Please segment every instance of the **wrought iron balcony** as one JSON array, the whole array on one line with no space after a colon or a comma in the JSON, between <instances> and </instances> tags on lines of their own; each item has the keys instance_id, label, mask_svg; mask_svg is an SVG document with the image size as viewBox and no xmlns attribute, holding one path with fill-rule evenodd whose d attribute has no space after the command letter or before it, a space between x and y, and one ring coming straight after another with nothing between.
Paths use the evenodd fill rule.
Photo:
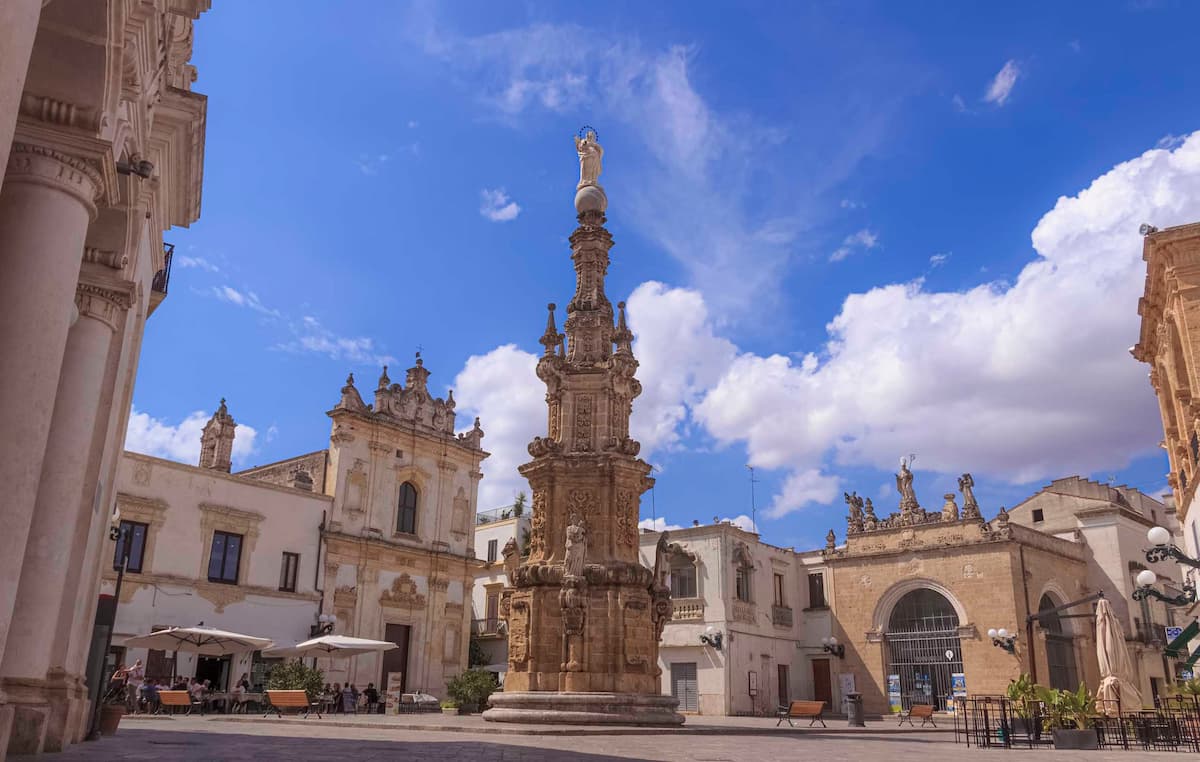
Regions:
<instances>
[{"instance_id":1,"label":"wrought iron balcony","mask_svg":"<svg viewBox=\"0 0 1200 762\"><path fill-rule=\"evenodd\" d=\"M152 291L157 292L165 296L167 294L172 261L173 255L174 245L169 243L164 242L163 246L164 250L164 267L154 274L152 282Z\"/></svg>"},{"instance_id":2,"label":"wrought iron balcony","mask_svg":"<svg viewBox=\"0 0 1200 762\"><path fill-rule=\"evenodd\" d=\"M492 637L502 637L506 636L507 632L506 622L497 617L495 618L472 619L472 633L477 637L483 638Z\"/></svg>"}]
</instances>

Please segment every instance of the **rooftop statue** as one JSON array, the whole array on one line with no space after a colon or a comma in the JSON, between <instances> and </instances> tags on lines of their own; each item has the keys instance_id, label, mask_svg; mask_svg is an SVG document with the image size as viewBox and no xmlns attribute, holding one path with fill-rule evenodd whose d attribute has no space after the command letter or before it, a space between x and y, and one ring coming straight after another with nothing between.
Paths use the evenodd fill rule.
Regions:
<instances>
[{"instance_id":1,"label":"rooftop statue","mask_svg":"<svg viewBox=\"0 0 1200 762\"><path fill-rule=\"evenodd\" d=\"M599 186L598 178L602 170L602 163L603 149L597 141L596 133L592 130L588 130L582 139L578 136L574 137L580 164L580 179L577 188L582 188L586 186Z\"/></svg>"}]
</instances>

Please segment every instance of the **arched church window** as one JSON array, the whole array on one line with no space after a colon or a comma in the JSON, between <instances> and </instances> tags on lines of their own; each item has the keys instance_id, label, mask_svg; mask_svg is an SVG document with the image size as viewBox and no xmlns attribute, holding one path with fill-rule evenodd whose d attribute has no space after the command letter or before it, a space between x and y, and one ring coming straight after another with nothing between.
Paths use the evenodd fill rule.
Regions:
<instances>
[{"instance_id":1,"label":"arched church window","mask_svg":"<svg viewBox=\"0 0 1200 762\"><path fill-rule=\"evenodd\" d=\"M397 532L402 533L415 534L415 530L418 496L418 491L412 483L406 481L401 486L399 492L397 520Z\"/></svg>"}]
</instances>

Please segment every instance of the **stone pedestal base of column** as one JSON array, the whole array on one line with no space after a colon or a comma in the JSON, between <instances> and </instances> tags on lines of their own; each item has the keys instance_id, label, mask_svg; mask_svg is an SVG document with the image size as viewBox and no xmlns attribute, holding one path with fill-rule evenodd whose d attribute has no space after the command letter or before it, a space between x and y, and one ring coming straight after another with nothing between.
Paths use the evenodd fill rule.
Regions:
<instances>
[{"instance_id":1,"label":"stone pedestal base of column","mask_svg":"<svg viewBox=\"0 0 1200 762\"><path fill-rule=\"evenodd\" d=\"M491 707L481 715L487 721L538 724L668 726L682 725L686 718L675 711L679 703L672 696L592 692L574 693L539 691L534 692L496 692L490 698Z\"/></svg>"},{"instance_id":2,"label":"stone pedestal base of column","mask_svg":"<svg viewBox=\"0 0 1200 762\"><path fill-rule=\"evenodd\" d=\"M44 680L21 678L5 678L3 687L12 713L11 730L7 747L8 754L13 755L42 753L45 733L50 709L46 696L46 684Z\"/></svg>"},{"instance_id":3,"label":"stone pedestal base of column","mask_svg":"<svg viewBox=\"0 0 1200 762\"><path fill-rule=\"evenodd\" d=\"M67 675L59 669L48 676L47 696L49 707L43 746L43 752L59 752L79 740L78 727L80 723L81 699L86 703L86 694L80 678Z\"/></svg>"},{"instance_id":4,"label":"stone pedestal base of column","mask_svg":"<svg viewBox=\"0 0 1200 762\"><path fill-rule=\"evenodd\" d=\"M6 697L0 699L0 759L5 758L11 737L15 711L12 705L8 703Z\"/></svg>"}]
</instances>

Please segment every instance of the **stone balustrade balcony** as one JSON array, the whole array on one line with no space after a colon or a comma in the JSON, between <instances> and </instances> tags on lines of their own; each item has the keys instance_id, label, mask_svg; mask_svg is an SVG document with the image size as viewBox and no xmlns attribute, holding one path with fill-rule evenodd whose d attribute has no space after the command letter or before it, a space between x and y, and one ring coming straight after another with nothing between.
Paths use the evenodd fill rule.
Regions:
<instances>
[{"instance_id":1,"label":"stone balustrade balcony","mask_svg":"<svg viewBox=\"0 0 1200 762\"><path fill-rule=\"evenodd\" d=\"M703 620L705 604L703 598L680 598L673 601L674 606L672 618L672 621L698 621Z\"/></svg>"}]
</instances>

